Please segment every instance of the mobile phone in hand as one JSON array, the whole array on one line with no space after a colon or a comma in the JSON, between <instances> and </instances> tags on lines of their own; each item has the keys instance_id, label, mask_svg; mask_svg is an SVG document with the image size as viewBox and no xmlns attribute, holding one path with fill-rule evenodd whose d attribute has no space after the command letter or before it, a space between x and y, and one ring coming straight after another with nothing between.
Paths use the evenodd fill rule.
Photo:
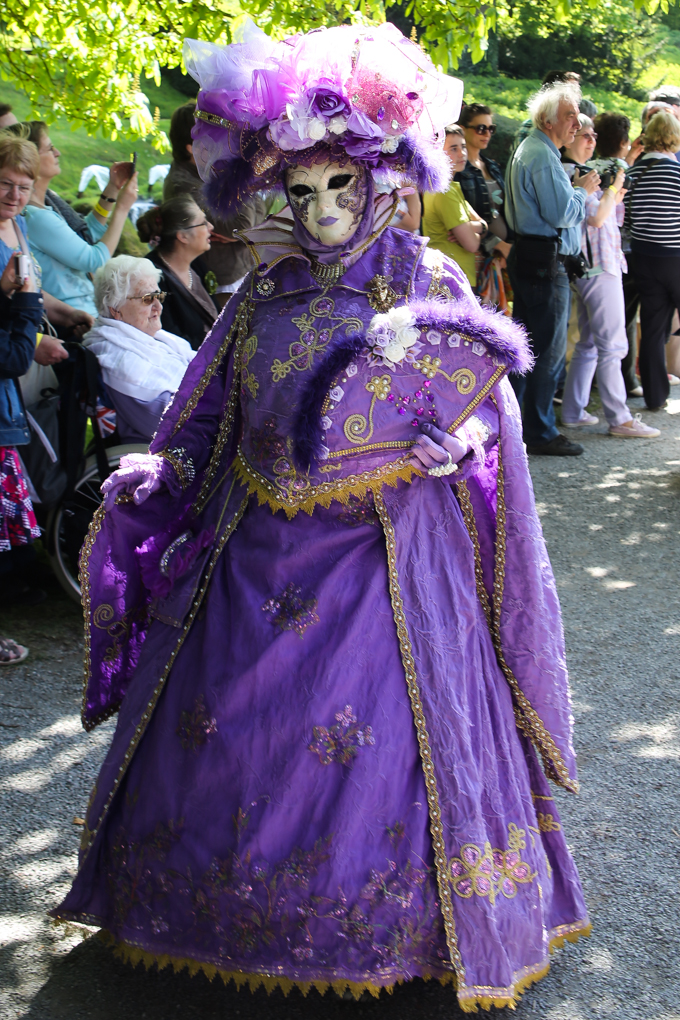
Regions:
<instances>
[{"instance_id":1,"label":"mobile phone in hand","mask_svg":"<svg viewBox=\"0 0 680 1020\"><path fill-rule=\"evenodd\" d=\"M23 286L30 274L31 265L29 256L22 253L17 253L15 256L15 276L16 282Z\"/></svg>"},{"instance_id":2,"label":"mobile phone in hand","mask_svg":"<svg viewBox=\"0 0 680 1020\"><path fill-rule=\"evenodd\" d=\"M131 161L132 166L130 174L130 179L136 171L137 155L136 151L131 154L131 158L130 163Z\"/></svg>"}]
</instances>

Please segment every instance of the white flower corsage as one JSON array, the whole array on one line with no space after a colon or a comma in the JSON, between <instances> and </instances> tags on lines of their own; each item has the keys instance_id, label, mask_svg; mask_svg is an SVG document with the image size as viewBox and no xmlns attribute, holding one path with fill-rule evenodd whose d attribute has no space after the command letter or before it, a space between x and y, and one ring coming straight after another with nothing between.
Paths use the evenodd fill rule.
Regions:
<instances>
[{"instance_id":1,"label":"white flower corsage","mask_svg":"<svg viewBox=\"0 0 680 1020\"><path fill-rule=\"evenodd\" d=\"M394 307L387 313L374 315L369 325L366 338L367 348L364 352L370 366L386 367L392 371L402 362L413 364L422 350L424 345L419 341L420 331L415 325L415 318L407 306Z\"/></svg>"}]
</instances>

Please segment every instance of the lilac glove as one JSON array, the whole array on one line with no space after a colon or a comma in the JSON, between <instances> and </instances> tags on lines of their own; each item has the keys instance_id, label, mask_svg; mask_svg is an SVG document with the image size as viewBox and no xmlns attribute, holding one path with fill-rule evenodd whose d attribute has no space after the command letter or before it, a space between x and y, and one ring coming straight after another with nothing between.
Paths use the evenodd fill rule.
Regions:
<instances>
[{"instance_id":1,"label":"lilac glove","mask_svg":"<svg viewBox=\"0 0 680 1020\"><path fill-rule=\"evenodd\" d=\"M102 483L101 490L104 495L104 506L107 511L112 508L118 495L131 492L135 504L140 505L154 492L159 491L164 484L174 495L181 490L174 470L164 457L147 454L129 454L121 459L119 468Z\"/></svg>"},{"instance_id":2,"label":"lilac glove","mask_svg":"<svg viewBox=\"0 0 680 1020\"><path fill-rule=\"evenodd\" d=\"M467 453L470 447L467 442L456 434L449 435L430 423L423 423L421 427L421 432L412 448L412 464L422 470L429 470L447 462L449 453L453 463L457 464Z\"/></svg>"},{"instance_id":3,"label":"lilac glove","mask_svg":"<svg viewBox=\"0 0 680 1020\"><path fill-rule=\"evenodd\" d=\"M444 477L449 483L461 480L479 472L484 465L486 454L485 444L491 436L491 430L485 422L473 415L451 436L430 423L421 424L421 432L412 448L412 463L422 470L426 469L429 474ZM451 468L442 470L442 466L447 464L449 454L451 465L460 465L457 473Z\"/></svg>"}]
</instances>

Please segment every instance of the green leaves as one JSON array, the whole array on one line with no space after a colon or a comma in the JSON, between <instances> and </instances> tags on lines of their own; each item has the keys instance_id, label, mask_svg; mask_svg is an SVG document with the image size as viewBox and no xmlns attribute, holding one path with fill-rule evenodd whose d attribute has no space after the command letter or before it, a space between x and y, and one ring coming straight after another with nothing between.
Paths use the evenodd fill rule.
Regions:
<instances>
[{"instance_id":1,"label":"green leaves","mask_svg":"<svg viewBox=\"0 0 680 1020\"><path fill-rule=\"evenodd\" d=\"M180 66L183 38L190 36L225 44L231 40L231 25L244 14L251 16L264 31L277 37L326 25L380 23L393 13L397 22L415 26L418 41L444 69L455 68L466 47L474 64L484 59L491 29L510 39L528 35L537 39L546 38L560 25L568 26L570 32L581 26L602 35L615 27L617 34L634 32L638 12L666 11L670 0L496 0L493 4L475 0L293 0L122 0L0 0L0 73L27 94L37 114L50 122L63 115L76 127L111 138L148 138L160 150L168 146L166 137L154 120L143 88L145 79L160 84L160 68Z\"/></svg>"}]
</instances>

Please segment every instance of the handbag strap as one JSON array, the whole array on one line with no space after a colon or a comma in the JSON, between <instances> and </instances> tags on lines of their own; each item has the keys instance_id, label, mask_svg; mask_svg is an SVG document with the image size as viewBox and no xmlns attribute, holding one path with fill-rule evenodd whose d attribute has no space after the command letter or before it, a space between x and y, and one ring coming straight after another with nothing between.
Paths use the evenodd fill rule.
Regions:
<instances>
[{"instance_id":1,"label":"handbag strap","mask_svg":"<svg viewBox=\"0 0 680 1020\"><path fill-rule=\"evenodd\" d=\"M19 246L23 254L30 257L30 253L26 239L23 233L18 226L15 218L13 216L12 221Z\"/></svg>"}]
</instances>

